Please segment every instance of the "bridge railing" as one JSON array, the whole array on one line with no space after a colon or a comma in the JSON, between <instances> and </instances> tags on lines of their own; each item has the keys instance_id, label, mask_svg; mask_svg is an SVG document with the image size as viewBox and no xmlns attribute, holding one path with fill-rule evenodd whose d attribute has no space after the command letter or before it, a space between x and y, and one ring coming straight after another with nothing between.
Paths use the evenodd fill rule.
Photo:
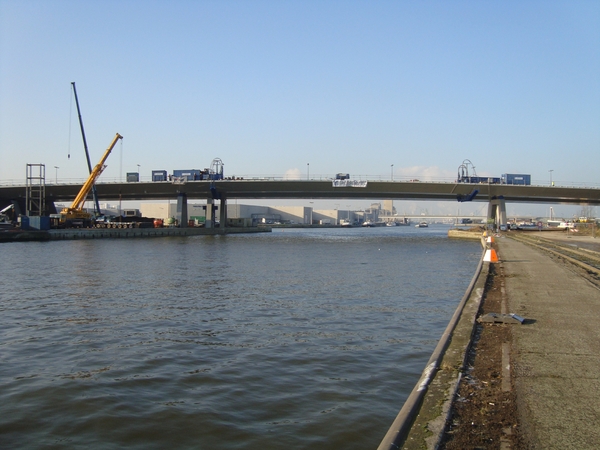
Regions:
<instances>
[{"instance_id":1,"label":"bridge railing","mask_svg":"<svg viewBox=\"0 0 600 450\"><path fill-rule=\"evenodd\" d=\"M393 181L388 177L377 175L352 175L351 180L374 182L392 182L405 183L409 182L420 183L451 183L456 181L453 178L433 177L399 177L395 176ZM278 175L238 175L230 177L225 177L224 181L230 180L243 181L329 181L335 180L335 176L329 175L310 175L310 179L296 176L295 177ZM46 177L46 186L55 185L81 185L85 182L87 178L54 178ZM574 188L587 188L600 189L600 183L564 181L566 182L555 181L553 187ZM26 183L24 179L8 179L4 180L0 180L0 186L25 186ZM97 184L109 184L124 183L127 181L122 177L107 177L99 179ZM531 187L549 187L548 181L533 180ZM139 182L152 182L151 176L140 176ZM168 183L171 181L164 181Z\"/></svg>"}]
</instances>

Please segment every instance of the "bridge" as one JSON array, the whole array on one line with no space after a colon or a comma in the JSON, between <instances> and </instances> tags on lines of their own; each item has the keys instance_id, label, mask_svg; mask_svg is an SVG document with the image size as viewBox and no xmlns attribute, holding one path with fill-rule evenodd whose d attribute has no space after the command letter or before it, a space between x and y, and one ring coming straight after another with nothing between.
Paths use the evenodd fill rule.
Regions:
<instances>
[{"instance_id":1,"label":"bridge","mask_svg":"<svg viewBox=\"0 0 600 450\"><path fill-rule=\"evenodd\" d=\"M352 199L472 201L489 203L488 218L494 219L498 224L506 223L505 202L544 203L600 206L600 189L592 187L575 187L439 182L378 181L358 182L337 183L333 180L326 180L227 179L213 181L159 182L96 183L97 195L101 201L115 201L176 200L183 219L187 218L187 199L207 199L207 227L212 224L215 211L214 202L221 201L220 214L221 224L226 223L226 201L233 199ZM50 184L44 186L46 213L56 212L54 202L71 202L82 187L77 184ZM25 205L27 187L23 185L13 186L0 186L0 208L16 202L20 205Z\"/></svg>"}]
</instances>

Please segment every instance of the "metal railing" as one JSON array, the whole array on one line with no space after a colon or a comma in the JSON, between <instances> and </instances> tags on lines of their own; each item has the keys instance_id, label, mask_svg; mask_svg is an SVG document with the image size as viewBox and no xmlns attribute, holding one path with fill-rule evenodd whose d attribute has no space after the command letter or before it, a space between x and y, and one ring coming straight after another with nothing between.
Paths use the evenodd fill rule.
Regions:
<instances>
[{"instance_id":1,"label":"metal railing","mask_svg":"<svg viewBox=\"0 0 600 450\"><path fill-rule=\"evenodd\" d=\"M454 183L457 179L445 177L404 177L394 176L394 180L384 176L378 175L359 175L351 176L352 180L373 182L414 183ZM335 179L335 175L311 175L309 179L301 177L293 177L282 175L264 175L252 174L250 175L237 175L230 177L225 177L224 180L249 181L331 181ZM567 188L585 188L600 189L600 183L565 181L554 181L554 187ZM87 178L56 178L46 180L46 185L81 185L85 182ZM25 180L21 179L9 179L5 180L0 180L0 186L25 186ZM104 178L98 180L97 184L114 184L127 182L121 177ZM532 180L531 187L551 187L547 181L543 182L539 180ZM152 182L151 176L140 176L139 182Z\"/></svg>"}]
</instances>

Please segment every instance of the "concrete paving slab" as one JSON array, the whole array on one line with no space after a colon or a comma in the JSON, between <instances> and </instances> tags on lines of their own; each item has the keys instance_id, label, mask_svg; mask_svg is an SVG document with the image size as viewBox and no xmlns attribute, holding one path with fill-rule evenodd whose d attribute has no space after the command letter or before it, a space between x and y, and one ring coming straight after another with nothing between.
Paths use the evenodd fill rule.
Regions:
<instances>
[{"instance_id":1,"label":"concrete paving slab","mask_svg":"<svg viewBox=\"0 0 600 450\"><path fill-rule=\"evenodd\" d=\"M600 413L596 404L591 401L587 401L587 388L578 387L569 380L537 376L527 392L529 397L545 407L526 411L532 416L527 425L529 439L533 441L533 448L548 449L597 449L597 443L600 438L600 430L597 426ZM579 405L574 402L565 402L565 398L577 398L582 400Z\"/></svg>"},{"instance_id":2,"label":"concrete paving slab","mask_svg":"<svg viewBox=\"0 0 600 450\"><path fill-rule=\"evenodd\" d=\"M546 353L527 353L521 350L520 357L520 366L528 369L527 371L523 371L522 376L537 377L546 377L577 380L582 379L587 379L592 380L592 383L597 382L600 388L600 381L594 371L600 363L600 355L594 354L562 354L560 359L553 359L552 364L548 364L548 358L555 355L550 355Z\"/></svg>"},{"instance_id":3,"label":"concrete paving slab","mask_svg":"<svg viewBox=\"0 0 600 450\"><path fill-rule=\"evenodd\" d=\"M506 275L505 281L509 312L518 314L528 320L527 324L513 326L513 360L521 426L532 447L542 449L600 449L600 356L600 327L598 321L600 314L600 290L568 268L543 252L511 239L498 239L499 256Z\"/></svg>"}]
</instances>

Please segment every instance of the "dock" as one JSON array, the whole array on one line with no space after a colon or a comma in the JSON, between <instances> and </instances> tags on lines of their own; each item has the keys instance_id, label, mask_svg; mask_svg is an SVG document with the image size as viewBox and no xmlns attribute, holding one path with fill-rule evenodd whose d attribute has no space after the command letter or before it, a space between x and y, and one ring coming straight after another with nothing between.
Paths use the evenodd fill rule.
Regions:
<instances>
[{"instance_id":1,"label":"dock","mask_svg":"<svg viewBox=\"0 0 600 450\"><path fill-rule=\"evenodd\" d=\"M0 230L0 242L48 241L53 240L111 239L132 238L149 238L195 236L204 235L218 235L271 232L271 228L267 227L237 227L215 228L191 227L182 228L174 227L166 227L162 228L136 228L114 229L52 229L47 231L27 230Z\"/></svg>"}]
</instances>

